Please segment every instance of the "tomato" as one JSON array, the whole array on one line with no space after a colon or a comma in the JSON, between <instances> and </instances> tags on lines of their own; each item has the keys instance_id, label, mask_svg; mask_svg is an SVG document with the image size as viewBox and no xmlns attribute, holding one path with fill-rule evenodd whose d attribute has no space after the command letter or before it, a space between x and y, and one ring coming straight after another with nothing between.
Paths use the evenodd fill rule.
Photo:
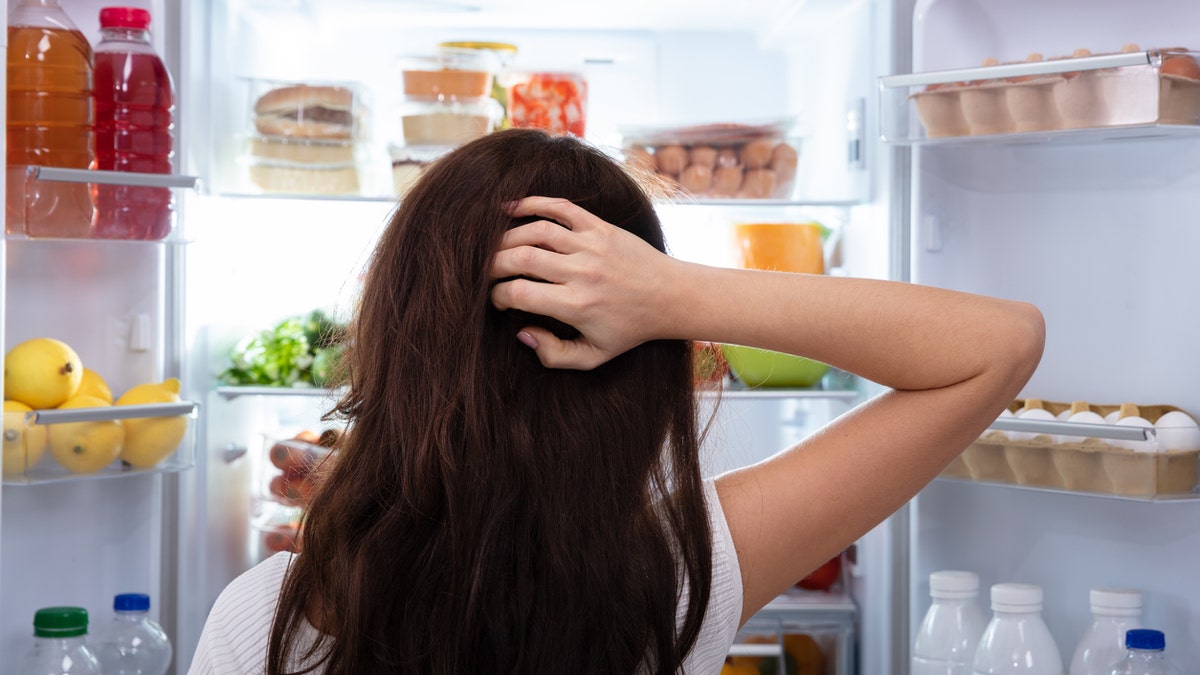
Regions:
<instances>
[{"instance_id":1,"label":"tomato","mask_svg":"<svg viewBox=\"0 0 1200 675\"><path fill-rule=\"evenodd\" d=\"M799 588L810 590L829 590L838 580L841 573L841 555L839 554L822 565L796 584Z\"/></svg>"},{"instance_id":2,"label":"tomato","mask_svg":"<svg viewBox=\"0 0 1200 675\"><path fill-rule=\"evenodd\" d=\"M519 128L539 128L555 133L570 133L583 138L586 119L586 104L587 88L586 81L578 75L567 73L533 73L526 80L512 84L508 97L508 115L512 126Z\"/></svg>"}]
</instances>

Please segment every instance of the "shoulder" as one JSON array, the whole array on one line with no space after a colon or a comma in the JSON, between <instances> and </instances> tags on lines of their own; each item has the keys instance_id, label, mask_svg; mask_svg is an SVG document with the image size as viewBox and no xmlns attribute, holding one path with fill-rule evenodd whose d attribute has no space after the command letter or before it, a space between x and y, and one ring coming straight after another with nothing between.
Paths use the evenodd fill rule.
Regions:
<instances>
[{"instance_id":1,"label":"shoulder","mask_svg":"<svg viewBox=\"0 0 1200 675\"><path fill-rule=\"evenodd\" d=\"M238 672L243 673L262 672L270 630L282 583L293 556L289 553L278 553L239 576L222 591L209 613L189 673L195 675Z\"/></svg>"}]
</instances>

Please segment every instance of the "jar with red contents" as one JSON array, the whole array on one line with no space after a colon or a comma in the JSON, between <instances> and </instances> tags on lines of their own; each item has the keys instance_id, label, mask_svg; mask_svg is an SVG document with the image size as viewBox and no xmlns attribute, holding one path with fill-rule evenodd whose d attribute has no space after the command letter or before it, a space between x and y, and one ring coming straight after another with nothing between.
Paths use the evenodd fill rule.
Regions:
<instances>
[{"instance_id":1,"label":"jar with red contents","mask_svg":"<svg viewBox=\"0 0 1200 675\"><path fill-rule=\"evenodd\" d=\"M507 116L513 128L539 128L556 134L568 133L583 138L586 129L587 83L582 73L566 70L511 72L504 77L507 90Z\"/></svg>"}]
</instances>

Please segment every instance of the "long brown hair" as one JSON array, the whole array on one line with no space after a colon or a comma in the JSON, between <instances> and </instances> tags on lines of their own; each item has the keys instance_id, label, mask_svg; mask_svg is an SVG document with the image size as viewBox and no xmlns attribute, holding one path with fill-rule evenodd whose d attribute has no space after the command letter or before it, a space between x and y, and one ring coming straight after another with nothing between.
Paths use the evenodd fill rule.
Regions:
<instances>
[{"instance_id":1,"label":"long brown hair","mask_svg":"<svg viewBox=\"0 0 1200 675\"><path fill-rule=\"evenodd\" d=\"M701 480L690 343L657 340L637 347L588 372L548 369L514 335L534 321L570 338L574 330L544 317L495 310L490 301L489 266L505 231L516 224L501 206L530 194L564 198L664 249L663 235L651 202L633 179L610 157L575 138L511 129L471 142L434 163L401 203L377 246L346 344L347 392L332 412L348 422L337 455L303 522L303 553L294 559L286 576L270 637L267 673L286 673L293 664L323 664L328 673L589 673L676 672L699 634L711 588L711 540ZM301 633L306 617L324 633L311 649ZM676 607L681 598L688 602L687 614L677 628Z\"/></svg>"}]
</instances>

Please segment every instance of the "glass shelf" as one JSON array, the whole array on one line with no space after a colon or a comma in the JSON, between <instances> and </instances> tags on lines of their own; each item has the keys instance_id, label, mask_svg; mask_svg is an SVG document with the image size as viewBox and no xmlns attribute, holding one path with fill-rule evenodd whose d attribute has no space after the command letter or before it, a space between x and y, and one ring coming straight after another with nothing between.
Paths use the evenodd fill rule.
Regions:
<instances>
[{"instance_id":1,"label":"glass shelf","mask_svg":"<svg viewBox=\"0 0 1200 675\"><path fill-rule=\"evenodd\" d=\"M194 465L195 427L198 405L191 400L170 403L36 410L28 412L8 412L4 413L3 446L3 484L8 485L27 485L113 478L188 470Z\"/></svg>"},{"instance_id":2,"label":"glass shelf","mask_svg":"<svg viewBox=\"0 0 1200 675\"><path fill-rule=\"evenodd\" d=\"M220 386L215 389L218 395L227 400L231 400L243 397L259 396L264 397L311 397L315 398L326 397L333 397L339 395L338 390L312 387L282 387L260 386Z\"/></svg>"}]
</instances>

